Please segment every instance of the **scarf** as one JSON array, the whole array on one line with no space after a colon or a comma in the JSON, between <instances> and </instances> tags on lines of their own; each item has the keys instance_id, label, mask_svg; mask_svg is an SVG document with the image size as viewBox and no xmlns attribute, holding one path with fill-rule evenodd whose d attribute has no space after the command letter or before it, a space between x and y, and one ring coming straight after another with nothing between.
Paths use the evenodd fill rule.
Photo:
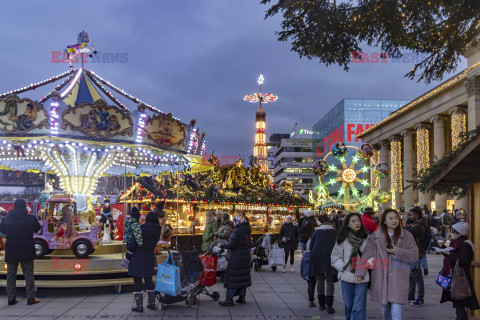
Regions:
<instances>
[{"instance_id":1,"label":"scarf","mask_svg":"<svg viewBox=\"0 0 480 320\"><path fill-rule=\"evenodd\" d=\"M443 263L442 273L444 276L448 276L449 275L452 273L452 265L451 263L448 255L447 254L444 258ZM450 251L450 255L454 253L460 244L467 240L467 237L463 236L453 240L451 247L454 249Z\"/></svg>"},{"instance_id":2,"label":"scarf","mask_svg":"<svg viewBox=\"0 0 480 320\"><path fill-rule=\"evenodd\" d=\"M352 248L351 254L347 265L344 266L343 271L352 263L352 259L358 257L361 255L360 248L363 243L365 239L362 238L357 235L359 234L352 231L349 231L347 237L348 242L351 244Z\"/></svg>"}]
</instances>

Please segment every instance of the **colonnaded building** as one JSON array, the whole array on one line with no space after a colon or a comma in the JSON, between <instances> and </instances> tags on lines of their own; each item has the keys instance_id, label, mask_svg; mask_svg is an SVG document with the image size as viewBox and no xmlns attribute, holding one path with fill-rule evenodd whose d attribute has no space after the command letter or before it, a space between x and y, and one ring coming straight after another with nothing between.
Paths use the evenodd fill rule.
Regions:
<instances>
[{"instance_id":1,"label":"colonnaded building","mask_svg":"<svg viewBox=\"0 0 480 320\"><path fill-rule=\"evenodd\" d=\"M477 128L480 124L480 44L468 48L464 55L467 59L467 68L394 112L388 117L357 136L365 142L372 144L379 150L380 161L389 162L391 169L390 177L380 180L380 188L390 188L394 193L392 198L395 203L388 203L383 206L392 205L397 208L404 204L406 210L415 204L422 206L426 205L431 209L441 210L454 207L469 210L470 206L468 195L461 199L455 199L452 195L442 194L422 193L410 186L415 172L427 167L434 161L441 158L445 153L455 148L462 142L460 133Z\"/></svg>"}]
</instances>

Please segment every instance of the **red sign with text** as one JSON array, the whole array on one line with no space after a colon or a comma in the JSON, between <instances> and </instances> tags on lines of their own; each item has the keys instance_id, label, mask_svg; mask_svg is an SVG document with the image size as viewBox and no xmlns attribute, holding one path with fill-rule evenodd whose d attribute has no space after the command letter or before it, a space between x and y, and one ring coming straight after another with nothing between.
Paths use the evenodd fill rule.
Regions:
<instances>
[{"instance_id":1,"label":"red sign with text","mask_svg":"<svg viewBox=\"0 0 480 320\"><path fill-rule=\"evenodd\" d=\"M318 141L316 149L317 157L322 155L331 149L336 143L341 142L348 144L348 142L357 142L362 141L357 136L374 125L375 124L365 124L360 123L356 124L346 124L346 140L344 134L344 125L342 125L324 138L323 141Z\"/></svg>"}]
</instances>

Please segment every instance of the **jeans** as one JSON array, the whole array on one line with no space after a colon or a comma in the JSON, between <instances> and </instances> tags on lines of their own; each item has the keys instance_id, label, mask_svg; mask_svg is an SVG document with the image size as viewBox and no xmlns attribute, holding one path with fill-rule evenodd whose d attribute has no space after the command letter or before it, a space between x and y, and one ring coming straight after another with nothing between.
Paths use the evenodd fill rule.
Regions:
<instances>
[{"instance_id":1,"label":"jeans","mask_svg":"<svg viewBox=\"0 0 480 320\"><path fill-rule=\"evenodd\" d=\"M343 300L345 308L345 316L346 320L366 320L366 305L367 289L368 283L350 283L341 281L342 291Z\"/></svg>"},{"instance_id":2,"label":"jeans","mask_svg":"<svg viewBox=\"0 0 480 320\"><path fill-rule=\"evenodd\" d=\"M294 263L294 250L285 250L285 265L287 265L287 262L290 254L290 264L293 265Z\"/></svg>"},{"instance_id":3,"label":"jeans","mask_svg":"<svg viewBox=\"0 0 480 320\"><path fill-rule=\"evenodd\" d=\"M231 288L227 289L227 294L226 299L233 300L234 297L238 295L239 296L245 298L246 294L246 287L238 289L233 289Z\"/></svg>"},{"instance_id":4,"label":"jeans","mask_svg":"<svg viewBox=\"0 0 480 320\"><path fill-rule=\"evenodd\" d=\"M415 300L415 290L416 286L418 288L417 293L418 294L417 299L419 300L423 300L424 298L424 281L421 269L420 268L412 269L410 273L409 285L409 289L408 300Z\"/></svg>"},{"instance_id":5,"label":"jeans","mask_svg":"<svg viewBox=\"0 0 480 320\"><path fill-rule=\"evenodd\" d=\"M305 242L301 242L299 243L300 245L302 254L302 256L305 250L306 252L306 247L307 243Z\"/></svg>"},{"instance_id":6,"label":"jeans","mask_svg":"<svg viewBox=\"0 0 480 320\"><path fill-rule=\"evenodd\" d=\"M35 298L35 291L34 268L34 261L29 261L27 262L20 262L23 274L25 278L26 286L27 299L31 299ZM7 292L8 300L13 301L16 297L16 283L18 264L20 263L7 263L7 279L6 288Z\"/></svg>"},{"instance_id":7,"label":"jeans","mask_svg":"<svg viewBox=\"0 0 480 320\"><path fill-rule=\"evenodd\" d=\"M382 305L382 311L383 319L386 320L401 320L402 318L402 307L400 304L387 302L387 305Z\"/></svg>"},{"instance_id":8,"label":"jeans","mask_svg":"<svg viewBox=\"0 0 480 320\"><path fill-rule=\"evenodd\" d=\"M427 255L426 253L422 256L421 261L421 268L424 269L428 269Z\"/></svg>"},{"instance_id":9,"label":"jeans","mask_svg":"<svg viewBox=\"0 0 480 320\"><path fill-rule=\"evenodd\" d=\"M134 283L134 291L137 292L141 292L144 290L150 290L148 291L154 290L155 287L153 283L152 277L149 277L143 278L144 282L144 285L142 282L142 277L133 277Z\"/></svg>"}]
</instances>

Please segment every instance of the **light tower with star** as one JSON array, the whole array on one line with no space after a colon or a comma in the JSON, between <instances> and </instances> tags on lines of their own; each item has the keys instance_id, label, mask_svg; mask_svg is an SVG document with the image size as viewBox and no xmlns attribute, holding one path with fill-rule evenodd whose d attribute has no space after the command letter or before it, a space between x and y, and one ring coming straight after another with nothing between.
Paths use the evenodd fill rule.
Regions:
<instances>
[{"instance_id":1,"label":"light tower with star","mask_svg":"<svg viewBox=\"0 0 480 320\"><path fill-rule=\"evenodd\" d=\"M266 173L268 172L268 168L267 149L265 129L266 127L266 112L261 105L270 102L275 102L279 97L269 93L262 95L262 86L264 79L263 75L261 73L257 82L259 86L259 93L255 93L252 95L246 95L243 100L253 103L259 102L259 107L256 113L256 130L255 137L254 154L253 152L254 157L258 162L262 171Z\"/></svg>"}]
</instances>

